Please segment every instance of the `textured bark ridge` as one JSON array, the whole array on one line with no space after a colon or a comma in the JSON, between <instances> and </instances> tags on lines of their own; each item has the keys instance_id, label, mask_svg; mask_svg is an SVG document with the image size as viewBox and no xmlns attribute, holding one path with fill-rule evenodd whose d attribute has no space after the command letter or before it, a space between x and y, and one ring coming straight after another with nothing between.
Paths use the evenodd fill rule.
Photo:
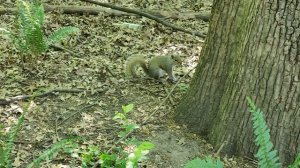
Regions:
<instances>
[{"instance_id":1,"label":"textured bark ridge","mask_svg":"<svg viewBox=\"0 0 300 168\"><path fill-rule=\"evenodd\" d=\"M271 138L280 156L281 162L288 163L294 161L296 154L300 152L300 4L298 0L274 1L240 0L236 1L227 0L223 1L215 1L208 36L206 40L206 45L203 51L190 89L176 110L176 121L188 125L192 130L201 134L207 135L211 143L217 147L227 141L223 152L246 155L252 157L258 151L254 141L252 123L246 102L246 96L250 96L263 111L271 132Z\"/></svg>"}]
</instances>

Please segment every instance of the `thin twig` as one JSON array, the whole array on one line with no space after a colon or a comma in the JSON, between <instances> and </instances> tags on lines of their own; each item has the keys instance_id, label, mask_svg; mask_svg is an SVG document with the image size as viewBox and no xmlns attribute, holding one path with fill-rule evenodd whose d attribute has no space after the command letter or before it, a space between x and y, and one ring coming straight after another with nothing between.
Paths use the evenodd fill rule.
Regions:
<instances>
[{"instance_id":1,"label":"thin twig","mask_svg":"<svg viewBox=\"0 0 300 168\"><path fill-rule=\"evenodd\" d=\"M169 100L173 107L174 105L175 107L175 104L173 98L170 96L169 95ZM169 90L168 92L167 88L164 88L165 92L168 94L169 94Z\"/></svg>"},{"instance_id":2,"label":"thin twig","mask_svg":"<svg viewBox=\"0 0 300 168\"><path fill-rule=\"evenodd\" d=\"M53 44L49 45L53 48L60 50L65 51L79 58L80 58L84 57L68 49L61 46L55 45Z\"/></svg>"},{"instance_id":3,"label":"thin twig","mask_svg":"<svg viewBox=\"0 0 300 168\"><path fill-rule=\"evenodd\" d=\"M219 148L216 153L215 156L219 156L219 155L223 148L227 143L227 141L224 141Z\"/></svg>"}]
</instances>

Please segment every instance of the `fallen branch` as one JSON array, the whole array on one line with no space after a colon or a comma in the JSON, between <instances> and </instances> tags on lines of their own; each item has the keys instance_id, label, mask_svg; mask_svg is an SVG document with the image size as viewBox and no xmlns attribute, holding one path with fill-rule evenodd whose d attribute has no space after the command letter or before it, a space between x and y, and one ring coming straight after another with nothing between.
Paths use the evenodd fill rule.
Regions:
<instances>
[{"instance_id":1,"label":"fallen branch","mask_svg":"<svg viewBox=\"0 0 300 168\"><path fill-rule=\"evenodd\" d=\"M55 49L65 51L69 53L78 58L82 58L85 56L82 56L68 49L58 45L51 44L50 47L54 48Z\"/></svg>"},{"instance_id":2,"label":"fallen branch","mask_svg":"<svg viewBox=\"0 0 300 168\"><path fill-rule=\"evenodd\" d=\"M126 16L135 15L137 14L131 13L122 12L118 10L114 10L103 7L87 6L62 5L44 5L45 12L59 11L60 13L67 14L82 14L93 15L97 15L100 13L105 13L109 15L116 16ZM145 13L149 13L158 17L165 18L179 19L183 20L192 19L199 19L208 22L210 18L210 14L198 12L186 12L168 11L164 11L158 10L156 11L144 11ZM15 8L1 8L0 6L0 15L5 14L15 14L16 10Z\"/></svg>"},{"instance_id":3,"label":"fallen branch","mask_svg":"<svg viewBox=\"0 0 300 168\"><path fill-rule=\"evenodd\" d=\"M7 105L9 104L17 101L30 99L38 97L45 97L49 95L51 95L57 93L77 93L86 92L90 92L92 91L81 89L54 89L43 93L30 95L23 95L17 96L10 98L4 99L0 99L0 105ZM99 90L93 91L93 93L98 93L96 92L102 93L108 90L106 89L103 89Z\"/></svg>"},{"instance_id":4,"label":"fallen branch","mask_svg":"<svg viewBox=\"0 0 300 168\"><path fill-rule=\"evenodd\" d=\"M92 6L73 6L55 5L44 5L45 12L58 11L62 13L69 14L84 14L97 15L102 12L105 12L111 15L118 16L124 15L128 15L127 13L109 9L105 8L101 8ZM0 14L14 14L16 13L16 9L14 8L0 8Z\"/></svg>"},{"instance_id":5,"label":"fallen branch","mask_svg":"<svg viewBox=\"0 0 300 168\"><path fill-rule=\"evenodd\" d=\"M104 3L92 0L82 0L80 1L87 2L98 5L109 8L125 12L130 13L136 14L142 16L156 21L161 24L171 28L174 30L183 32L200 37L205 38L206 36L199 32L195 32L184 29L180 27L178 27L160 18L150 14L143 12L142 12L138 10L130 9L131 8L120 7L106 3Z\"/></svg>"}]
</instances>

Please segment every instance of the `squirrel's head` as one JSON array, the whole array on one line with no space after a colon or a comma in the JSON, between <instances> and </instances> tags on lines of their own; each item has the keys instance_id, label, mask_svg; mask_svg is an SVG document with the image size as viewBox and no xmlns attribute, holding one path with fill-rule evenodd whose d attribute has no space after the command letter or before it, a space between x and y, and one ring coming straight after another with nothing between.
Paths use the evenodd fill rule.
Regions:
<instances>
[{"instance_id":1,"label":"squirrel's head","mask_svg":"<svg viewBox=\"0 0 300 168\"><path fill-rule=\"evenodd\" d=\"M180 56L178 55L171 55L172 58L177 64L181 64L182 62L182 60Z\"/></svg>"}]
</instances>

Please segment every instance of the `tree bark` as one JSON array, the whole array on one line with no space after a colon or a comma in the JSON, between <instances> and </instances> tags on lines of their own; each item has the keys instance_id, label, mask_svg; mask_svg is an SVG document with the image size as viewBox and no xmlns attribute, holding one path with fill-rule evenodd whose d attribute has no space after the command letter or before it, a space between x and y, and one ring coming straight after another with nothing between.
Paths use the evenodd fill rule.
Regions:
<instances>
[{"instance_id":1,"label":"tree bark","mask_svg":"<svg viewBox=\"0 0 300 168\"><path fill-rule=\"evenodd\" d=\"M263 111L269 127L272 141L278 151L282 163L291 163L295 158L296 154L300 152L300 27L300 3L296 0L279 1L271 0L264 1L250 0L224 0L214 2L210 27L204 48L189 90L177 108L175 118L179 123L186 124L191 130L206 136L214 146L218 146L227 141L223 151L229 154L237 154L252 157L257 151L257 147L254 142L254 136L250 114L247 109L246 96L250 96Z\"/></svg>"}]
</instances>

